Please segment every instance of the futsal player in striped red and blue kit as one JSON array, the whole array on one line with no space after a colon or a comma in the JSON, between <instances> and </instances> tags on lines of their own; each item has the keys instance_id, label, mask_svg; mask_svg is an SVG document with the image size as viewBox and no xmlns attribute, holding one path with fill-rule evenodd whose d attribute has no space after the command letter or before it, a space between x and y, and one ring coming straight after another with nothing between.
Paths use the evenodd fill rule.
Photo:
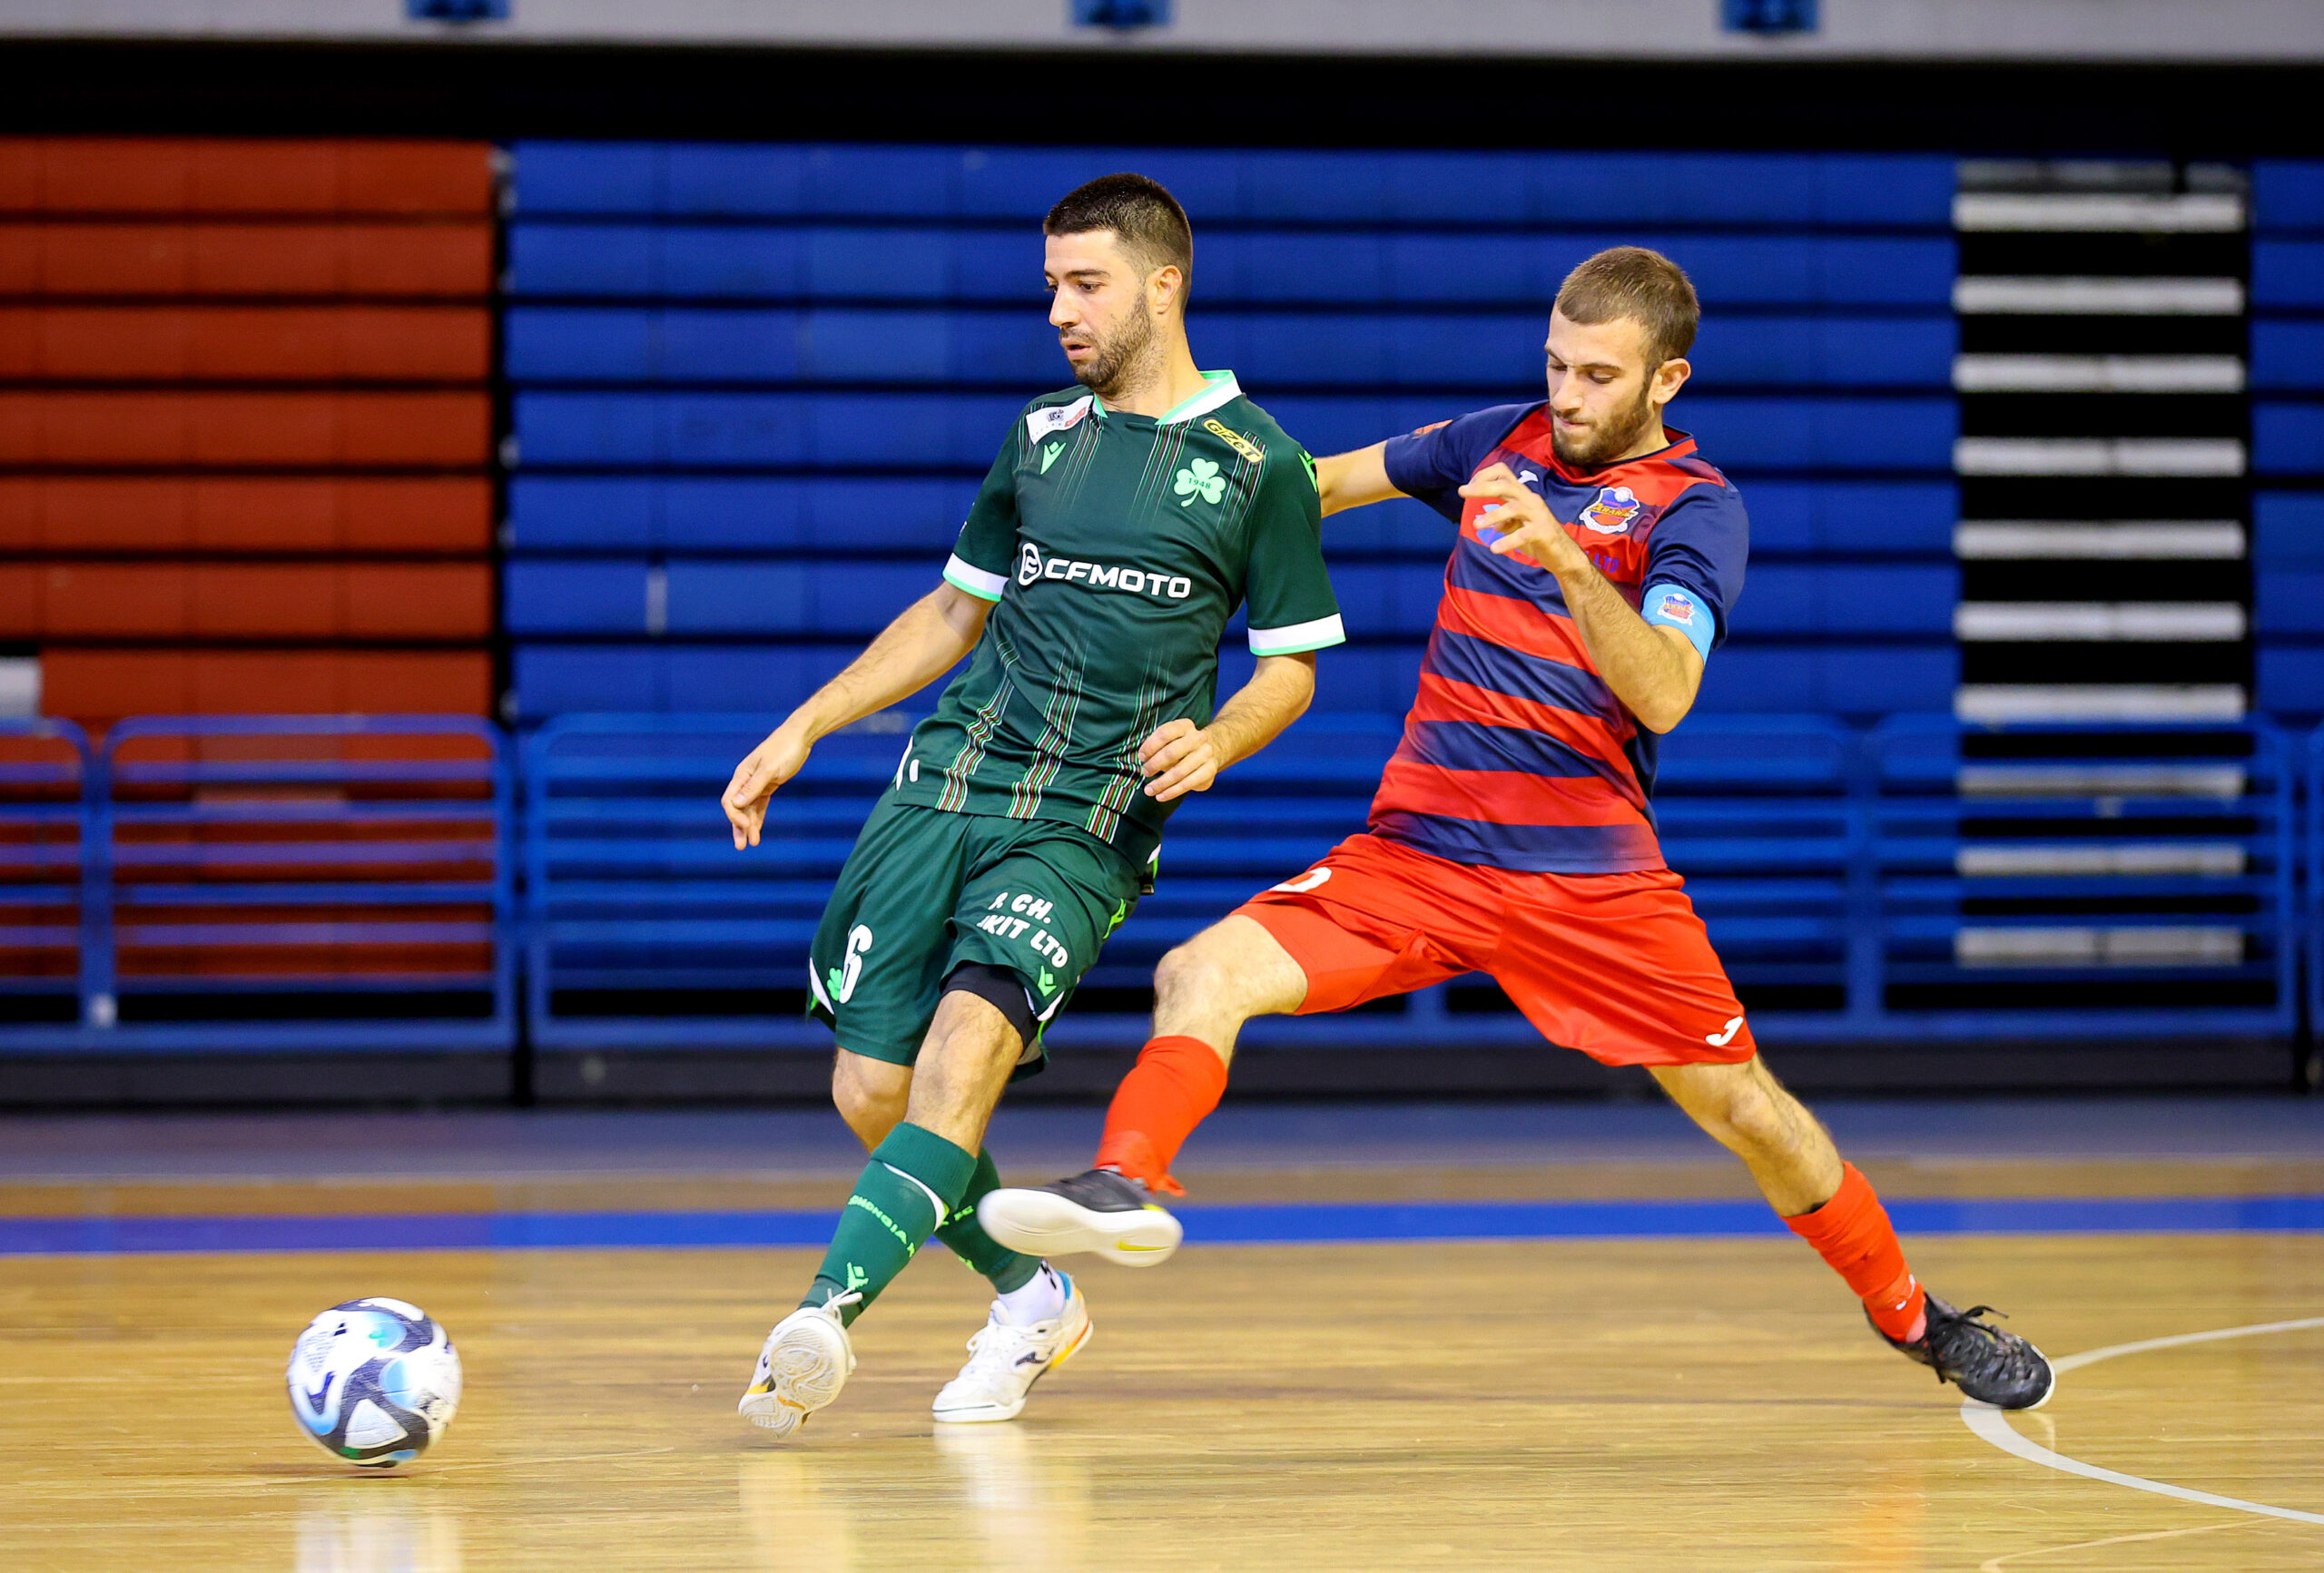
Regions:
<instances>
[{"instance_id":1,"label":"futsal player in striped red and blue kit","mask_svg":"<svg viewBox=\"0 0 2324 1573\"><path fill-rule=\"evenodd\" d=\"M2054 1378L2033 1344L1924 1293L1871 1186L1759 1059L1745 1012L1656 837L1651 802L1659 737L1684 719L1743 586L1748 528L1740 494L1660 417L1687 378L1699 307L1682 270L1659 253L1626 246L1588 259L1561 286L1546 342L1549 398L1483 409L1318 465L1325 514L1400 495L1423 499L1459 526L1412 709L1371 809L1368 829L1168 955L1157 975L1156 1035L1114 1098L1094 1169L1043 1189L992 1191L979 1209L990 1234L1020 1252L1101 1251L1126 1263L1160 1261L1181 1234L1154 1194L1182 1194L1167 1172L1180 1144L1219 1099L1240 1026L1254 1015L1336 1011L1479 971L1492 978L1545 1037L1610 1065L1644 1065L1679 1105L1747 1164L1773 1208L1850 1284L1881 1337L1974 1397L2014 1409L2045 1401Z\"/></svg>"}]
</instances>

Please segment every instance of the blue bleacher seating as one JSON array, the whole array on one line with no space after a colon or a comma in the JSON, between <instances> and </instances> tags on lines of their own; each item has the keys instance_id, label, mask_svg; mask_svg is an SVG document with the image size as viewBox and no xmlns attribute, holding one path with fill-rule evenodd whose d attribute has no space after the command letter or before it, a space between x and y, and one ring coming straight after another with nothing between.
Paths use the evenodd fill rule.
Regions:
<instances>
[{"instance_id":1,"label":"blue bleacher seating","mask_svg":"<svg viewBox=\"0 0 2324 1573\"><path fill-rule=\"evenodd\" d=\"M865 555L910 554L937 564L954 540L977 489L977 480L964 477L601 476L532 474L516 477L509 487L511 547L517 552L579 550L746 552L843 551ZM1376 509L1349 518L1371 519L1384 511Z\"/></svg>"},{"instance_id":2,"label":"blue bleacher seating","mask_svg":"<svg viewBox=\"0 0 2324 1573\"><path fill-rule=\"evenodd\" d=\"M1704 703L1710 711L1825 710L1850 715L1946 703L1958 663L1950 646L1954 324L1950 162L1927 157L1660 153L1437 153L525 143L517 148L505 365L516 393L507 602L519 716L528 724L570 710L759 709L794 702L928 584L1022 398L1066 380L1040 307L1039 219L1059 192L1093 172L1138 166L1173 185L1198 223L1194 338L1206 363L1231 366L1286 429L1318 454L1354 447L1540 387L1544 306L1573 263L1611 243L1655 244L1690 270L1709 308L1674 422L1746 488L1759 560ZM1408 702L1452 532L1430 509L1401 502L1334 517L1324 529L1354 644L1320 662L1318 713L1393 716ZM1221 683L1231 691L1248 659L1230 653Z\"/></svg>"},{"instance_id":3,"label":"blue bleacher seating","mask_svg":"<svg viewBox=\"0 0 2324 1573\"><path fill-rule=\"evenodd\" d=\"M1686 269L1708 309L1791 307L1945 310L1957 261L1950 237L1610 231L1418 233L1373 230L1205 230L1197 247L1196 295L1202 309L1243 305L1503 307L1529 311L1537 321L1567 270L1588 256L1614 244L1643 244L1666 252ZM624 221L520 221L509 228L510 292L520 300L569 300L768 302L950 301L1029 306L1039 299L1040 241L1033 225L978 229L821 224L692 225L634 217Z\"/></svg>"},{"instance_id":4,"label":"blue bleacher seating","mask_svg":"<svg viewBox=\"0 0 2324 1573\"><path fill-rule=\"evenodd\" d=\"M2254 240L2251 250L2250 300L2254 310L2313 309L2324 305L2324 241L2261 240Z\"/></svg>"},{"instance_id":5,"label":"blue bleacher seating","mask_svg":"<svg viewBox=\"0 0 2324 1573\"><path fill-rule=\"evenodd\" d=\"M1200 220L1562 224L1735 224L1799 228L1940 228L1947 222L1955 182L1951 160L1925 155L1300 152L600 143L527 141L516 146L517 211L524 213L1038 220L1064 191L1099 173L1132 166L1164 182Z\"/></svg>"},{"instance_id":6,"label":"blue bleacher seating","mask_svg":"<svg viewBox=\"0 0 2324 1573\"><path fill-rule=\"evenodd\" d=\"M2324 475L2324 402L2297 403L2254 400L2251 414L2253 438L2252 469L2262 475Z\"/></svg>"},{"instance_id":7,"label":"blue bleacher seating","mask_svg":"<svg viewBox=\"0 0 2324 1573\"><path fill-rule=\"evenodd\" d=\"M2263 231L2285 230L2324 230L2324 161L2296 161L2264 159L2254 162L2252 172L2253 228Z\"/></svg>"},{"instance_id":8,"label":"blue bleacher seating","mask_svg":"<svg viewBox=\"0 0 2324 1573\"><path fill-rule=\"evenodd\" d=\"M2268 390L2324 390L2324 320L2272 320L2263 317L2251 322L2250 375L2252 388Z\"/></svg>"}]
</instances>

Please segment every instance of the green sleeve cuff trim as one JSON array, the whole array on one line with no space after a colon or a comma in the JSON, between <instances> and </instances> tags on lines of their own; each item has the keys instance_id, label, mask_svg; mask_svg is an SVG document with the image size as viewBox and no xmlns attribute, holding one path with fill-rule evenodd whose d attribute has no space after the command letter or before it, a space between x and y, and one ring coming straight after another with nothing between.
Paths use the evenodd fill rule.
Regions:
<instances>
[{"instance_id":1,"label":"green sleeve cuff trim","mask_svg":"<svg viewBox=\"0 0 2324 1573\"><path fill-rule=\"evenodd\" d=\"M1346 642L1342 617L1336 614L1326 617L1275 629L1251 629L1247 636L1250 650L1260 656L1302 654Z\"/></svg>"},{"instance_id":2,"label":"green sleeve cuff trim","mask_svg":"<svg viewBox=\"0 0 2324 1573\"><path fill-rule=\"evenodd\" d=\"M956 554L949 558L942 575L945 581L967 594L988 602L999 602L1002 597L1008 581L1006 575L982 570L966 562Z\"/></svg>"}]
</instances>

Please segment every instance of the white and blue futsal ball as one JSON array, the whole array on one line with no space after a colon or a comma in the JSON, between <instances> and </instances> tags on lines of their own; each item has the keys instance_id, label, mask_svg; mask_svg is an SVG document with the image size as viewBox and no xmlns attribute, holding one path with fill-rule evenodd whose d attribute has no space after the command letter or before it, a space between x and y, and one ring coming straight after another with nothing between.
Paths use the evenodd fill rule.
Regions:
<instances>
[{"instance_id":1,"label":"white and blue futsal ball","mask_svg":"<svg viewBox=\"0 0 2324 1573\"><path fill-rule=\"evenodd\" d=\"M462 1391L461 1361L444 1329L418 1307L399 1300L378 1297L346 1302L317 1316L296 1340L285 1375L290 1408L302 1430L331 1455L367 1468L388 1468L414 1459L438 1439L454 1416Z\"/></svg>"}]
</instances>

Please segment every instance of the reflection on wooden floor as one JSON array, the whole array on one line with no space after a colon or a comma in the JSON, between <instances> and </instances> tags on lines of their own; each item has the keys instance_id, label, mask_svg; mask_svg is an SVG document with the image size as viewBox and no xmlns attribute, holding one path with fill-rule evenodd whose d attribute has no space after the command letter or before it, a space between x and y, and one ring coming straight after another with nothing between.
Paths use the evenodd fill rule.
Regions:
<instances>
[{"instance_id":1,"label":"reflection on wooden floor","mask_svg":"<svg viewBox=\"0 0 2324 1573\"><path fill-rule=\"evenodd\" d=\"M809 1252L647 1251L39 1259L0 1262L0 1568L447 1573L564 1568L832 1573L1141 1569L1971 1570L2280 1569L2324 1568L2324 1529L2247 1518L2038 1469L1971 1436L1949 1391L1878 1346L1829 1273L1788 1239L1192 1249L1158 1272L1089 1272L1097 1337L1012 1425L938 1430L926 1409L983 1313L980 1283L934 1249L858 1327L859 1375L792 1449L771 1448L733 1418L733 1403L764 1329L812 1269ZM2049 1410L2017 1423L2045 1446L2108 1468L2260 1501L2324 1512L2324 1329L2124 1357L2071 1378ZM1949 1298L1994 1301L2053 1352L2324 1312L2324 1249L2312 1235L1924 1239L1915 1264ZM343 1471L292 1431L279 1384L290 1338L315 1309L362 1293L413 1298L448 1323L468 1362L468 1400L442 1450L396 1477Z\"/></svg>"}]
</instances>

